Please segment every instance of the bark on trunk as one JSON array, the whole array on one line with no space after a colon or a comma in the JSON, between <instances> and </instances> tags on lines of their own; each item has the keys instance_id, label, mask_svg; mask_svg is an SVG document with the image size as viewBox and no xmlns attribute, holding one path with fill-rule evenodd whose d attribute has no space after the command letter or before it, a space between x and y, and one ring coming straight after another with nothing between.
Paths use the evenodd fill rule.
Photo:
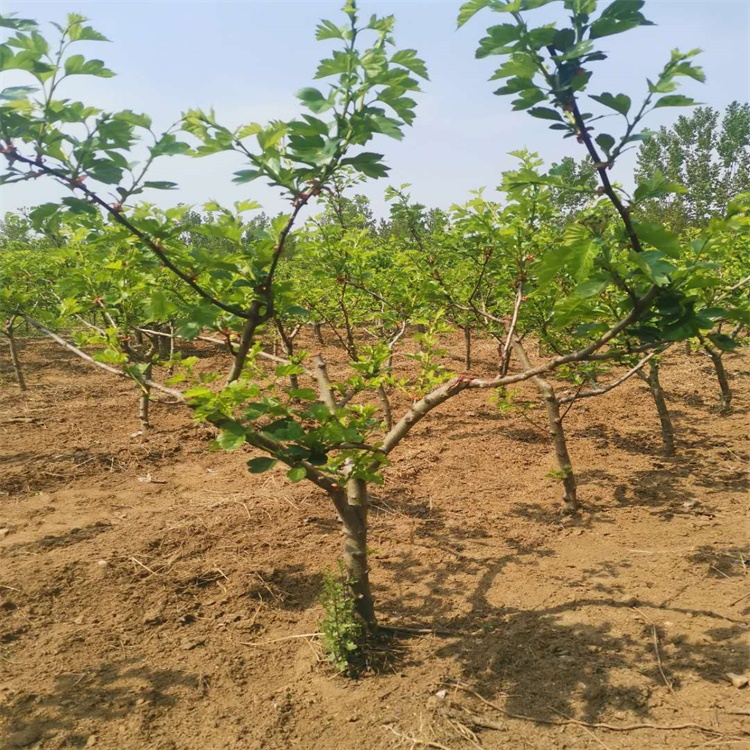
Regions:
<instances>
[{"instance_id":1,"label":"bark on trunk","mask_svg":"<svg viewBox=\"0 0 750 750\"><path fill-rule=\"evenodd\" d=\"M723 363L723 359L720 353L713 350L710 347L706 347L706 351L711 359L717 378L720 387L721 399L721 414L725 415L730 412L733 393L729 384L728 377Z\"/></svg>"},{"instance_id":2,"label":"bark on trunk","mask_svg":"<svg viewBox=\"0 0 750 750\"><path fill-rule=\"evenodd\" d=\"M580 508L577 496L577 484L568 449L560 408L560 404L554 389L550 383L537 375L531 379L542 397L545 407L548 423L548 428L554 448L563 488L563 513L572 515L577 513ZM513 348L525 369L529 369L531 364L521 344L515 341Z\"/></svg>"},{"instance_id":3,"label":"bark on trunk","mask_svg":"<svg viewBox=\"0 0 750 750\"><path fill-rule=\"evenodd\" d=\"M470 371L472 366L472 334L470 326L467 325L463 327L464 339L464 361L466 372Z\"/></svg>"},{"instance_id":4,"label":"bark on trunk","mask_svg":"<svg viewBox=\"0 0 750 750\"><path fill-rule=\"evenodd\" d=\"M24 391L28 390L25 381L19 356L17 350L15 337L12 328L8 328L5 332L9 342L10 354L15 376L20 390Z\"/></svg>"},{"instance_id":5,"label":"bark on trunk","mask_svg":"<svg viewBox=\"0 0 750 750\"><path fill-rule=\"evenodd\" d=\"M538 387L543 396L547 414L549 430L553 443L559 470L562 474L563 496L563 513L574 514L580 509L577 497L577 482L568 450L560 409L560 405L553 388L547 381L543 381L544 385Z\"/></svg>"},{"instance_id":6,"label":"bark on trunk","mask_svg":"<svg viewBox=\"0 0 750 750\"><path fill-rule=\"evenodd\" d=\"M143 390L139 402L139 418L142 430L148 430L151 426L149 417L150 403L150 387L144 383L140 383ZM144 379L151 379L152 366L150 364L144 373Z\"/></svg>"},{"instance_id":7,"label":"bark on trunk","mask_svg":"<svg viewBox=\"0 0 750 750\"><path fill-rule=\"evenodd\" d=\"M380 399L387 431L391 430L393 426L393 420L390 402L388 395L383 385L378 386L378 394Z\"/></svg>"},{"instance_id":8,"label":"bark on trunk","mask_svg":"<svg viewBox=\"0 0 750 750\"><path fill-rule=\"evenodd\" d=\"M239 342L235 350L232 368L228 377L228 382L232 383L240 378L249 351L252 345L254 336L254 328L252 329L246 325L243 331Z\"/></svg>"},{"instance_id":9,"label":"bark on trunk","mask_svg":"<svg viewBox=\"0 0 750 750\"><path fill-rule=\"evenodd\" d=\"M323 345L325 344L324 339L322 333L322 324L319 322L313 322L312 327L314 336L318 344Z\"/></svg>"},{"instance_id":10,"label":"bark on trunk","mask_svg":"<svg viewBox=\"0 0 750 750\"><path fill-rule=\"evenodd\" d=\"M641 378L644 379L648 386L656 406L660 422L661 435L663 447L663 453L668 456L673 456L675 453L675 435L674 428L664 392L660 383L659 370L659 364L651 360L649 363L649 370L646 376L640 370L638 373Z\"/></svg>"},{"instance_id":11,"label":"bark on trunk","mask_svg":"<svg viewBox=\"0 0 750 750\"><path fill-rule=\"evenodd\" d=\"M166 359L170 358L170 346L173 340L174 339L169 338L166 336L158 336L157 339L158 356L162 359Z\"/></svg>"},{"instance_id":12,"label":"bark on trunk","mask_svg":"<svg viewBox=\"0 0 750 750\"><path fill-rule=\"evenodd\" d=\"M367 530L368 498L367 484L364 479L352 478L347 483L347 504L344 512L340 514L343 526L344 542L343 560L347 575L348 584L354 597L355 611L370 632L374 631L377 627L373 598L370 585L367 552Z\"/></svg>"},{"instance_id":13,"label":"bark on trunk","mask_svg":"<svg viewBox=\"0 0 750 750\"><path fill-rule=\"evenodd\" d=\"M291 359L294 353L294 344L292 338L288 335L281 322L277 320L275 321L277 330L279 334L286 357ZM290 387L293 389L299 389L299 382L298 377L295 373L289 376L290 380Z\"/></svg>"}]
</instances>

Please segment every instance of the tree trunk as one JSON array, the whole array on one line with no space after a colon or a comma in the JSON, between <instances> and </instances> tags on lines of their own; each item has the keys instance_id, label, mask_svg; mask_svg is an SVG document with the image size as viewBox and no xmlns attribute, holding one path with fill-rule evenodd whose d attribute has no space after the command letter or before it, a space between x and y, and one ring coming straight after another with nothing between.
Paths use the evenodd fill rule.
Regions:
<instances>
[{"instance_id":1,"label":"tree trunk","mask_svg":"<svg viewBox=\"0 0 750 750\"><path fill-rule=\"evenodd\" d=\"M150 402L150 387L144 383L140 383L140 387L142 388L142 393L139 402L139 418L142 430L148 430L151 426L149 418ZM144 379L151 379L152 367L150 363L148 367L144 372Z\"/></svg>"},{"instance_id":2,"label":"tree trunk","mask_svg":"<svg viewBox=\"0 0 750 750\"><path fill-rule=\"evenodd\" d=\"M656 405L660 423L663 453L668 456L673 456L675 453L675 437L674 428L664 392L661 386L659 375L659 364L653 360L650 360L648 376L644 374L639 369L638 374L647 384Z\"/></svg>"},{"instance_id":3,"label":"tree trunk","mask_svg":"<svg viewBox=\"0 0 750 750\"><path fill-rule=\"evenodd\" d=\"M472 366L472 334L470 326L468 324L463 327L464 339L464 361L466 372L470 371Z\"/></svg>"},{"instance_id":4,"label":"tree trunk","mask_svg":"<svg viewBox=\"0 0 750 750\"><path fill-rule=\"evenodd\" d=\"M723 363L723 359L721 353L714 350L706 345L705 349L712 361L720 388L721 396L721 407L720 414L727 415L730 411L733 393L729 384L728 377Z\"/></svg>"},{"instance_id":5,"label":"tree trunk","mask_svg":"<svg viewBox=\"0 0 750 750\"><path fill-rule=\"evenodd\" d=\"M228 379L229 384L234 382L240 378L245 365L246 359L253 342L255 329L246 324L244 328L237 346L235 350L233 364Z\"/></svg>"},{"instance_id":6,"label":"tree trunk","mask_svg":"<svg viewBox=\"0 0 750 750\"><path fill-rule=\"evenodd\" d=\"M568 450L560 409L560 403L551 384L543 378L536 376L531 379L541 395L543 399L547 416L549 432L552 440L563 487L563 513L571 515L576 514L580 508L577 496L577 482ZM524 369L531 369L531 364L521 343L517 341L512 345Z\"/></svg>"},{"instance_id":7,"label":"tree trunk","mask_svg":"<svg viewBox=\"0 0 750 750\"><path fill-rule=\"evenodd\" d=\"M159 358L164 359L170 359L170 349L173 339L166 336L158 336L157 339L158 354ZM160 326L159 331L164 327Z\"/></svg>"},{"instance_id":8,"label":"tree trunk","mask_svg":"<svg viewBox=\"0 0 750 750\"><path fill-rule=\"evenodd\" d=\"M354 597L355 611L370 632L374 631L377 627L373 598L370 586L367 554L367 532L368 494L366 481L358 478L348 479L346 491L347 501L344 511L339 514L343 525L344 543L343 561L347 576L347 583Z\"/></svg>"},{"instance_id":9,"label":"tree trunk","mask_svg":"<svg viewBox=\"0 0 750 750\"><path fill-rule=\"evenodd\" d=\"M380 399L387 431L391 430L393 426L393 420L391 407L389 398L385 388L382 384L378 388L378 394Z\"/></svg>"},{"instance_id":10,"label":"tree trunk","mask_svg":"<svg viewBox=\"0 0 750 750\"><path fill-rule=\"evenodd\" d=\"M17 382L20 390L25 392L27 388L17 350L16 343L12 327L5 328L5 333L8 339L12 364Z\"/></svg>"},{"instance_id":11,"label":"tree trunk","mask_svg":"<svg viewBox=\"0 0 750 750\"><path fill-rule=\"evenodd\" d=\"M577 482L568 450L560 409L560 405L553 387L546 381L542 381L544 385L538 384L537 386L542 394L547 414L549 430L553 443L563 486L563 512L567 514L576 514L580 508L577 497Z\"/></svg>"},{"instance_id":12,"label":"tree trunk","mask_svg":"<svg viewBox=\"0 0 750 750\"><path fill-rule=\"evenodd\" d=\"M284 352L287 358L291 359L294 353L294 344L292 338L287 333L280 320L275 320L275 324L283 345ZM297 374L293 374L289 376L290 380L290 387L293 389L299 389L299 382Z\"/></svg>"},{"instance_id":13,"label":"tree trunk","mask_svg":"<svg viewBox=\"0 0 750 750\"><path fill-rule=\"evenodd\" d=\"M313 322L312 327L314 336L318 344L325 345L325 342L322 333L322 324L319 322Z\"/></svg>"}]
</instances>

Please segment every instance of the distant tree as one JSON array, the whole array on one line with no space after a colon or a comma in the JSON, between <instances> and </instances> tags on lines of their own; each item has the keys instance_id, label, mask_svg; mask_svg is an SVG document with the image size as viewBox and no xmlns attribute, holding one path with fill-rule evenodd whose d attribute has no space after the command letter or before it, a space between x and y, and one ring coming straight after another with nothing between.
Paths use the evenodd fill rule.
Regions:
<instances>
[{"instance_id":1,"label":"distant tree","mask_svg":"<svg viewBox=\"0 0 750 750\"><path fill-rule=\"evenodd\" d=\"M29 221L19 214L15 214L8 212L0 223L0 250L5 249L13 243L18 243L23 244L31 242L32 236L32 229Z\"/></svg>"},{"instance_id":2,"label":"distant tree","mask_svg":"<svg viewBox=\"0 0 750 750\"><path fill-rule=\"evenodd\" d=\"M750 190L750 104L735 101L730 104L722 117L719 111L707 106L698 108L690 115L682 115L671 128L662 127L651 139L643 143L639 149L636 176L640 180L651 178L659 170L670 181L682 184L686 191L681 194L672 194L653 199L644 204L644 210L651 218L670 224L673 229L704 226L712 217L723 214L731 200L741 193Z\"/></svg>"}]
</instances>

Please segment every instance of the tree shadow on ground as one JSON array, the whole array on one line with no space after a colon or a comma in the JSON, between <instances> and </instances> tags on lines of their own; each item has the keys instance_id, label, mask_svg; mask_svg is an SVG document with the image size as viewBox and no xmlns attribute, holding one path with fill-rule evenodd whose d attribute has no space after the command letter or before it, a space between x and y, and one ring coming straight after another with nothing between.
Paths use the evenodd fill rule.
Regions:
<instances>
[{"instance_id":1,"label":"tree shadow on ground","mask_svg":"<svg viewBox=\"0 0 750 750\"><path fill-rule=\"evenodd\" d=\"M609 712L623 710L647 718L656 702L651 697L657 691L678 690L686 681L697 677L710 682L723 682L725 672L743 673L750 665L749 655L743 647L744 626L710 611L665 606L655 602L640 601L637 609L622 597L616 579L622 565L611 561L582 571L580 585L593 578L612 577L612 582L587 585L591 594L548 607L529 609L493 603L502 593L498 579L507 565L536 565L540 556L554 554L550 551L517 545L505 556L430 564L429 582L414 555L407 553L389 564L394 579L407 582L406 594L384 604L381 608L402 620L411 617L420 625L454 633L429 655L447 659L456 664L459 679L489 699L503 697L506 710L547 720L573 715L590 722L603 720ZM659 607L660 611L707 619L703 637L693 638L674 632L666 633L641 613ZM654 636L662 644L659 659L654 650ZM420 658L411 654L412 663L420 663ZM430 622L424 621L425 612L430 612Z\"/></svg>"},{"instance_id":2,"label":"tree shadow on ground","mask_svg":"<svg viewBox=\"0 0 750 750\"><path fill-rule=\"evenodd\" d=\"M6 747L10 749L31 746L53 737L72 747L86 745L90 732L83 734L76 728L79 722L89 720L100 722L119 722L138 711L152 712L170 708L189 691L195 694L205 688L198 675L175 669L152 669L143 665L138 658L106 662L78 673L64 673L56 676L54 689L50 693L36 694L22 692L0 708L0 714L7 726Z\"/></svg>"}]
</instances>

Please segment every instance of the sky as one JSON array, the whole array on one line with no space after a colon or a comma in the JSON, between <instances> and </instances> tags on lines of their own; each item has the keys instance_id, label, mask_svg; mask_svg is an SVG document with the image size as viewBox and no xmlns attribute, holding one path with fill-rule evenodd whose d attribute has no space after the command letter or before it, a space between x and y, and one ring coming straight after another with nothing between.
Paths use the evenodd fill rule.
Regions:
<instances>
[{"instance_id":1,"label":"sky","mask_svg":"<svg viewBox=\"0 0 750 750\"><path fill-rule=\"evenodd\" d=\"M322 17L342 24L341 0L1 0L2 12L36 19L51 34L50 20L61 22L69 11L84 14L112 43L91 43L84 53L101 59L119 75L110 79L79 78L62 94L108 110L129 109L150 114L156 127L168 128L188 107L214 108L219 121L228 125L289 118L302 111L293 93L311 84L318 61L330 51L332 42L316 42L313 29ZM468 199L470 190L499 185L502 171L515 167L509 152L527 147L551 163L566 156L581 157L583 147L549 129L544 121L511 110L511 98L492 95L497 84L488 80L501 58L474 59L475 48L488 25L505 22L506 17L484 11L459 30L455 30L459 0L359 0L362 14L396 15L395 37L398 48L416 48L427 64L431 77L418 97L417 120L401 142L381 136L366 148L384 153L391 173L356 189L371 197L377 214L387 212L382 195L387 184L410 183L412 198L427 205L445 208ZM750 0L648 0L643 13L656 24L602 40L610 59L597 64L589 93L624 92L637 101L645 90L645 79L657 75L673 48L704 50L696 62L704 66L708 79L705 86L686 78L680 92L721 110L733 100L750 101ZM270 214L284 207L274 190L257 182L239 186L231 182L232 172L247 167L239 155L222 154L201 159L178 157L163 160L150 179L169 179L179 183L179 191L150 192L143 197L165 206L180 202L199 205L207 201L258 200ZM64 196L64 188L40 181L2 187L0 214ZM654 113L645 124L652 128L671 124L685 109L664 108ZM535 13L535 21L564 20L562 6L555 3ZM628 185L634 162L632 155L617 165L612 178ZM0 75L0 87L17 84L16 72Z\"/></svg>"}]
</instances>

